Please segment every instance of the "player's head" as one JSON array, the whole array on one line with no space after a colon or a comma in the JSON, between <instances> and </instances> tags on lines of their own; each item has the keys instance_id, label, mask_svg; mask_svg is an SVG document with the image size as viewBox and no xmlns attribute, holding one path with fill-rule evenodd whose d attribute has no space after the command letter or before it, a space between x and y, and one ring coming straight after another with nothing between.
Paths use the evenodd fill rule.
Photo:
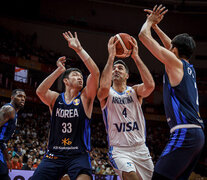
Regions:
<instances>
[{"instance_id":1,"label":"player's head","mask_svg":"<svg viewBox=\"0 0 207 180\"><path fill-rule=\"evenodd\" d=\"M25 91L22 89L16 89L12 91L11 99L12 105L13 103L15 107L19 109L23 108L25 104L26 96Z\"/></svg>"},{"instance_id":2,"label":"player's head","mask_svg":"<svg viewBox=\"0 0 207 180\"><path fill-rule=\"evenodd\" d=\"M179 58L183 58L187 60L190 59L190 58L192 55L196 46L195 42L191 36L190 36L186 33L182 34L180 34L174 37L172 41L171 42L172 46L172 50L173 48L177 48L178 52L178 54Z\"/></svg>"},{"instance_id":3,"label":"player's head","mask_svg":"<svg viewBox=\"0 0 207 180\"><path fill-rule=\"evenodd\" d=\"M83 86L83 76L81 71L79 70L81 69L75 68L70 68L68 69L63 73L62 78L64 85L65 83L65 87L68 86L74 88L79 88L77 89L81 90Z\"/></svg>"},{"instance_id":4,"label":"player's head","mask_svg":"<svg viewBox=\"0 0 207 180\"><path fill-rule=\"evenodd\" d=\"M115 80L121 81L119 80L123 81L126 81L128 79L129 75L129 70L127 66L124 62L125 61L119 60L118 60L114 62L113 67L112 74L112 78L113 82Z\"/></svg>"}]
</instances>

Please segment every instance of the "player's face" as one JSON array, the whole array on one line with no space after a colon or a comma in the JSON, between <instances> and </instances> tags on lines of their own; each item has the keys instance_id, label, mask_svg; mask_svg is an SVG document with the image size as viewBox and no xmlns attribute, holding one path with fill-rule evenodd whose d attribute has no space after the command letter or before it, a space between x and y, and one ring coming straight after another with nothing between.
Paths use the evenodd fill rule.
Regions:
<instances>
[{"instance_id":1,"label":"player's face","mask_svg":"<svg viewBox=\"0 0 207 180\"><path fill-rule=\"evenodd\" d=\"M14 103L16 107L20 109L24 107L26 98L26 96L25 92L21 91L17 91L15 95L13 96L11 97L13 98L11 98Z\"/></svg>"},{"instance_id":2,"label":"player's face","mask_svg":"<svg viewBox=\"0 0 207 180\"><path fill-rule=\"evenodd\" d=\"M81 73L77 71L72 71L69 75L69 82L71 86L77 88L82 89L83 85L83 77Z\"/></svg>"},{"instance_id":3,"label":"player's face","mask_svg":"<svg viewBox=\"0 0 207 180\"><path fill-rule=\"evenodd\" d=\"M115 80L127 80L128 76L128 72L127 74L126 69L124 65L120 64L115 64L113 67L112 74L112 78L113 82Z\"/></svg>"}]
</instances>

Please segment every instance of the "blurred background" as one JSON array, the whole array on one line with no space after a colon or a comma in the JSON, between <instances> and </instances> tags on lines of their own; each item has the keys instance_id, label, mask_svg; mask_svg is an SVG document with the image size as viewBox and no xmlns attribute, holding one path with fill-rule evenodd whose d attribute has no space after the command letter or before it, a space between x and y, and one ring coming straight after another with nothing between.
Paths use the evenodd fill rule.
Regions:
<instances>
[{"instance_id":1,"label":"blurred background","mask_svg":"<svg viewBox=\"0 0 207 180\"><path fill-rule=\"evenodd\" d=\"M146 19L146 14L143 10L147 8L151 9L156 3L165 5L169 10L160 24L161 29L171 38L180 33L188 33L196 40L197 48L191 60L197 72L197 81L199 92L200 114L206 124L207 116L207 28L206 24L207 16L207 0L193 0L108 0L78 0L74 1L70 0L8 0L1 2L0 10L0 100L1 106L10 101L11 91L16 88L21 88L25 90L27 95L27 101L24 109L19 112L18 125L15 136L9 141L8 145L13 162L12 168L17 169L35 169L41 161L47 147L48 132L50 116L47 106L42 103L36 95L35 91L38 86L56 67L56 61L59 57L64 55L68 58L67 67L77 67L81 69L86 80L88 72L81 60L72 49L68 48L67 44L61 33L66 31L77 32L79 40L84 48L94 60L102 72L108 58L107 45L109 38L117 33L124 32L129 34L136 38L138 42L140 56L151 72L156 83L156 87L154 91L149 97L145 99L142 106L146 120L147 132L147 144L155 164L165 146L169 137L169 129L165 118L162 94L162 78L164 70L164 66L154 58L146 48L139 41L137 37L142 25ZM107 139L100 107L98 100L96 99L94 104L93 119L91 126L92 132L92 146L91 157L93 172L99 175L115 175L115 174L109 163L107 152ZM191 179L197 179L207 177L207 151L206 144L203 152L194 172L191 176ZM130 77L128 81L128 85L133 85L142 82L139 73L132 59L128 58L124 60L130 68ZM58 79L52 87L54 91L62 92L62 83ZM157 36L153 33L154 38L159 41Z\"/></svg>"}]
</instances>

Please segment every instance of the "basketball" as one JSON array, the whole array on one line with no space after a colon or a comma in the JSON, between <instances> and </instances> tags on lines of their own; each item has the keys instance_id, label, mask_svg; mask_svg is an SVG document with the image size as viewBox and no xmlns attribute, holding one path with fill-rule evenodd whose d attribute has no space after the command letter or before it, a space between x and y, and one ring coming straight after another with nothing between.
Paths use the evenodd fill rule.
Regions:
<instances>
[{"instance_id":1,"label":"basketball","mask_svg":"<svg viewBox=\"0 0 207 180\"><path fill-rule=\"evenodd\" d=\"M133 48L129 41L132 40L131 36L129 34L125 33L118 33L120 34L116 34L115 41L118 39L119 39L119 41L116 45L116 57L120 58L124 58L129 57L132 51L132 47Z\"/></svg>"}]
</instances>

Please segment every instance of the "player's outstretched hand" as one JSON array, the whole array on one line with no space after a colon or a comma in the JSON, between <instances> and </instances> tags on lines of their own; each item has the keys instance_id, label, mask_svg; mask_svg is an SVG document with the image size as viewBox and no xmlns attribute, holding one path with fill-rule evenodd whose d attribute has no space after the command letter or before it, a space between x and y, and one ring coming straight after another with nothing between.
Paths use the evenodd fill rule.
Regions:
<instances>
[{"instance_id":1,"label":"player's outstretched hand","mask_svg":"<svg viewBox=\"0 0 207 180\"><path fill-rule=\"evenodd\" d=\"M82 50L82 47L78 39L76 31L75 34L75 38L73 35L70 31L63 33L64 38L68 41L68 46L77 52L77 53Z\"/></svg>"},{"instance_id":2,"label":"player's outstretched hand","mask_svg":"<svg viewBox=\"0 0 207 180\"><path fill-rule=\"evenodd\" d=\"M61 57L57 60L56 64L58 68L59 66L63 72L67 69L65 67L66 57L64 56L62 57Z\"/></svg>"},{"instance_id":3,"label":"player's outstretched hand","mask_svg":"<svg viewBox=\"0 0 207 180\"><path fill-rule=\"evenodd\" d=\"M115 36L112 36L109 40L108 45L108 49L109 55L110 55L114 57L116 56L116 45L119 41L118 38L115 42Z\"/></svg>"},{"instance_id":4,"label":"player's outstretched hand","mask_svg":"<svg viewBox=\"0 0 207 180\"><path fill-rule=\"evenodd\" d=\"M131 39L129 42L132 46L133 48L131 56L133 59L137 57L138 55L138 46L137 42L135 38L131 36L132 41Z\"/></svg>"},{"instance_id":5,"label":"player's outstretched hand","mask_svg":"<svg viewBox=\"0 0 207 180\"><path fill-rule=\"evenodd\" d=\"M148 13L147 15L147 19L150 21L152 21L153 25L159 24L161 20L162 20L164 16L168 11L169 10L165 8L167 7L162 6L162 4L158 6L156 4L153 9L153 10L148 9L144 9L144 11Z\"/></svg>"}]
</instances>

